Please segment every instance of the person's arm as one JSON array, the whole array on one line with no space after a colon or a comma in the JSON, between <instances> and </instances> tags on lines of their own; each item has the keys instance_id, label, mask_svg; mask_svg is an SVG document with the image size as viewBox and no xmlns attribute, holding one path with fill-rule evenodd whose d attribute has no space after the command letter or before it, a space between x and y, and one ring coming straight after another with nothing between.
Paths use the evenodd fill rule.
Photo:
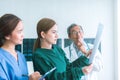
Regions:
<instances>
[{"instance_id":1,"label":"person's arm","mask_svg":"<svg viewBox=\"0 0 120 80\"><path fill-rule=\"evenodd\" d=\"M93 63L93 71L99 71L103 68L102 59L102 54L98 51L100 50L98 50L95 56Z\"/></svg>"},{"instance_id":2,"label":"person's arm","mask_svg":"<svg viewBox=\"0 0 120 80\"><path fill-rule=\"evenodd\" d=\"M99 71L103 68L102 59L102 53L100 53L99 49L98 49L95 55L95 57L93 61L93 71ZM87 44L90 50L91 49L93 48L93 45L89 43Z\"/></svg>"},{"instance_id":3,"label":"person's arm","mask_svg":"<svg viewBox=\"0 0 120 80\"><path fill-rule=\"evenodd\" d=\"M93 64L89 64L89 59L85 56L81 56L77 59L71 63L68 62L68 60L65 55L63 54L65 57L67 63L68 63L67 67L68 69L72 67L70 66L75 67L81 67L82 69L82 71L85 75L91 72L93 68ZM64 51L62 52L64 53Z\"/></svg>"},{"instance_id":4,"label":"person's arm","mask_svg":"<svg viewBox=\"0 0 120 80\"><path fill-rule=\"evenodd\" d=\"M82 71L82 68L78 67L72 67L62 72L58 72L57 69L50 74L47 75L45 79L48 80L75 80L79 79L82 75L84 75ZM36 71L38 71L43 75L48 71L56 66L50 61L46 61L48 60L44 59L41 57L37 55L34 56L36 56L33 61L34 69Z\"/></svg>"},{"instance_id":5,"label":"person's arm","mask_svg":"<svg viewBox=\"0 0 120 80\"><path fill-rule=\"evenodd\" d=\"M65 56L64 51L60 49L58 49L58 50L65 61L67 65L67 68L66 65L61 65L66 67L66 70L62 72L61 73L57 71L57 69L50 74L46 77L46 80L67 80L65 79L70 80L76 80L81 78L81 76L82 76L86 73L83 73L84 68L82 67L87 66L88 59L84 56L74 62L70 64L68 60ZM36 54L38 55L33 54L33 60L34 70L37 71L38 71L43 75L48 71L53 68L56 67L54 63L50 60L47 60L50 58L45 58L41 57L41 55ZM83 60L83 62L80 61Z\"/></svg>"},{"instance_id":6,"label":"person's arm","mask_svg":"<svg viewBox=\"0 0 120 80\"><path fill-rule=\"evenodd\" d=\"M62 50L62 49L58 51L61 51L63 57L64 55L65 62L66 60L67 66L68 68L72 66L73 67L82 67L90 65L89 62L89 58L87 58L87 57L83 55L78 58L74 61L73 62L69 62L69 61L66 56L65 54L67 54Z\"/></svg>"},{"instance_id":7,"label":"person's arm","mask_svg":"<svg viewBox=\"0 0 120 80\"><path fill-rule=\"evenodd\" d=\"M2 65L0 61L0 80L8 80L7 76L6 75Z\"/></svg>"}]
</instances>

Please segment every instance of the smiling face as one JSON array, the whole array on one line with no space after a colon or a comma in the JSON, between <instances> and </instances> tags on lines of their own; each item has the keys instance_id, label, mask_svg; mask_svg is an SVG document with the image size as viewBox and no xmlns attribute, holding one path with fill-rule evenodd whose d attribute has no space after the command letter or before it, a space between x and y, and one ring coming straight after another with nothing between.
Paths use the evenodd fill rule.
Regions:
<instances>
[{"instance_id":1,"label":"smiling face","mask_svg":"<svg viewBox=\"0 0 120 80\"><path fill-rule=\"evenodd\" d=\"M18 44L22 44L23 40L23 26L22 21L19 21L19 22L16 27L10 35L6 36L6 40L12 43L13 44L17 45Z\"/></svg>"}]
</instances>

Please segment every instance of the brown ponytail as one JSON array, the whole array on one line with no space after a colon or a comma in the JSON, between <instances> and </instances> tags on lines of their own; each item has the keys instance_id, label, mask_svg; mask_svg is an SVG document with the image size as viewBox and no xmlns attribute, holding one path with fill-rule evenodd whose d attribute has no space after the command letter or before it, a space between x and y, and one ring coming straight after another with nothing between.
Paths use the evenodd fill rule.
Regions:
<instances>
[{"instance_id":1,"label":"brown ponytail","mask_svg":"<svg viewBox=\"0 0 120 80\"><path fill-rule=\"evenodd\" d=\"M33 51L37 50L36 49L36 48L40 48L41 46L41 40L42 38L41 33L42 31L46 33L47 31L53 27L56 23L55 21L49 18L44 18L40 20L37 24L37 33L38 37L35 42L34 44Z\"/></svg>"}]
</instances>

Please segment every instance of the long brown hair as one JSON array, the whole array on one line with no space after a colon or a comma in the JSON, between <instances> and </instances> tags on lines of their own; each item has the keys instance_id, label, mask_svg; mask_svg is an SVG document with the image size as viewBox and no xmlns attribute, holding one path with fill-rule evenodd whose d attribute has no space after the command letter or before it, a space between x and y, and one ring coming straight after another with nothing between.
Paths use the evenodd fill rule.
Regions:
<instances>
[{"instance_id":1,"label":"long brown hair","mask_svg":"<svg viewBox=\"0 0 120 80\"><path fill-rule=\"evenodd\" d=\"M5 36L7 36L12 33L12 32L16 27L20 20L21 22L21 19L16 16L12 14L4 14L4 15L0 17L0 47L4 44L5 40Z\"/></svg>"},{"instance_id":2,"label":"long brown hair","mask_svg":"<svg viewBox=\"0 0 120 80\"><path fill-rule=\"evenodd\" d=\"M49 18L43 18L38 22L37 27L37 34L38 38L36 40L34 44L33 50L34 52L36 48L40 48L41 46L41 42L40 42L42 37L41 34L42 31L46 33L47 31L53 27L56 23L55 21Z\"/></svg>"}]
</instances>

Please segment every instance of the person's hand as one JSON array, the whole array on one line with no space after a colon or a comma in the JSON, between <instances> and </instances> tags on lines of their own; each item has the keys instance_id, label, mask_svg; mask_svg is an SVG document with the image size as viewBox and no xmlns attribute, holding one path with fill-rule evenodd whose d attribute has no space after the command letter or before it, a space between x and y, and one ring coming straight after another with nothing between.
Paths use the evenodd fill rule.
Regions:
<instances>
[{"instance_id":1,"label":"person's hand","mask_svg":"<svg viewBox=\"0 0 120 80\"><path fill-rule=\"evenodd\" d=\"M76 44L77 48L85 55L87 56L87 51L84 45L82 40L78 40Z\"/></svg>"},{"instance_id":2,"label":"person's hand","mask_svg":"<svg viewBox=\"0 0 120 80\"><path fill-rule=\"evenodd\" d=\"M83 43L83 42L82 38L80 41L80 39L78 40L77 41L76 45L79 50L87 57L91 55L92 51L92 50L91 48L88 52L86 49Z\"/></svg>"},{"instance_id":3,"label":"person's hand","mask_svg":"<svg viewBox=\"0 0 120 80\"><path fill-rule=\"evenodd\" d=\"M37 72L32 73L29 77L29 80L39 80L40 76L41 77L40 73L36 71Z\"/></svg>"},{"instance_id":4,"label":"person's hand","mask_svg":"<svg viewBox=\"0 0 120 80\"><path fill-rule=\"evenodd\" d=\"M86 54L87 57L91 55L92 53L92 49L90 49Z\"/></svg>"},{"instance_id":5,"label":"person's hand","mask_svg":"<svg viewBox=\"0 0 120 80\"><path fill-rule=\"evenodd\" d=\"M86 56L87 52L84 45L81 45L78 49L84 54L85 54Z\"/></svg>"},{"instance_id":6,"label":"person's hand","mask_svg":"<svg viewBox=\"0 0 120 80\"><path fill-rule=\"evenodd\" d=\"M83 40L82 39L78 39L76 42L76 45L78 49L84 53L86 53L86 51L85 47L83 43Z\"/></svg>"},{"instance_id":7,"label":"person's hand","mask_svg":"<svg viewBox=\"0 0 120 80\"><path fill-rule=\"evenodd\" d=\"M88 65L90 66L86 66L82 68L82 72L86 75L90 73L92 71L93 65L93 64Z\"/></svg>"}]
</instances>

